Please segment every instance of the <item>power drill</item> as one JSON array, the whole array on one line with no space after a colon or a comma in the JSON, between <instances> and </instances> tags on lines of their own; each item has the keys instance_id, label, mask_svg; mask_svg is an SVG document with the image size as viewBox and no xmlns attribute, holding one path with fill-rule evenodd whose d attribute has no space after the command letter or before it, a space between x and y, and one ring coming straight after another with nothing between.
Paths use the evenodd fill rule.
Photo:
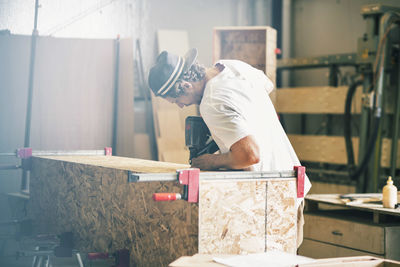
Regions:
<instances>
[{"instance_id":1,"label":"power drill","mask_svg":"<svg viewBox=\"0 0 400 267\"><path fill-rule=\"evenodd\" d=\"M190 158L189 160L190 164L192 159L204 154L212 154L219 150L218 146L212 138L209 130L207 126L201 117L197 116L188 116L185 121L185 145L189 148L190 152Z\"/></svg>"}]
</instances>

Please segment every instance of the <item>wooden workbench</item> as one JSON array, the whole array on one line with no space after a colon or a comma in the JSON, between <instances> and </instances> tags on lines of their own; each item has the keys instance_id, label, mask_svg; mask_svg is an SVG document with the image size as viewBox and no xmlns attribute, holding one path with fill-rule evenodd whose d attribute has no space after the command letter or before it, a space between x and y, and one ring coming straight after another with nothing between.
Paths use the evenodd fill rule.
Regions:
<instances>
[{"instance_id":1,"label":"wooden workbench","mask_svg":"<svg viewBox=\"0 0 400 267\"><path fill-rule=\"evenodd\" d=\"M37 232L58 234L62 232L70 231L74 233L76 248L83 252L111 252L125 248L130 250L132 266L164 266L181 256L199 253L235 254L260 252L277 249L292 253L296 253L296 178L289 178L232 180L228 178L223 180L200 180L199 203L189 203L182 200L170 202L154 202L151 195L156 192L182 192L182 187L175 181L160 181L128 183L128 172L143 173L175 173L177 169L189 168L186 165L110 156L42 156L32 158L29 215L34 219Z\"/></svg>"},{"instance_id":2,"label":"wooden workbench","mask_svg":"<svg viewBox=\"0 0 400 267\"><path fill-rule=\"evenodd\" d=\"M304 235L304 240L298 254L314 258L344 257L366 255L386 258L396 260L400 260L400 210L383 208L381 201L377 201L369 203L357 203L357 201L347 204L342 200L338 194L315 194L306 196L306 205ZM354 198L359 200L366 195L360 194L352 194ZM367 194L373 198L381 199L382 194Z\"/></svg>"}]
</instances>

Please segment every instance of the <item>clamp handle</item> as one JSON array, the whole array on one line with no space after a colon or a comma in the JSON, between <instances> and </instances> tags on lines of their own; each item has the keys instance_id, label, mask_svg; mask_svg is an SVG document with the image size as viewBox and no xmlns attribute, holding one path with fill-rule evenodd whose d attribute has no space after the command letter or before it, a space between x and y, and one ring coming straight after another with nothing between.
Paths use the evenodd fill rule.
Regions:
<instances>
[{"instance_id":1,"label":"clamp handle","mask_svg":"<svg viewBox=\"0 0 400 267\"><path fill-rule=\"evenodd\" d=\"M178 200L182 198L180 193L154 193L152 197L154 201L158 201L156 202L163 201L169 201Z\"/></svg>"}]
</instances>

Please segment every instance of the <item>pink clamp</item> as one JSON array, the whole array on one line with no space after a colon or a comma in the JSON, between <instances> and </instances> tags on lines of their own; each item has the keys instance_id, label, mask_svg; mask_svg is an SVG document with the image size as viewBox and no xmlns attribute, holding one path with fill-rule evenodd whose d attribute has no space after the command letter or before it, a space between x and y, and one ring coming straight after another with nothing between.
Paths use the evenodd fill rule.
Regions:
<instances>
[{"instance_id":1,"label":"pink clamp","mask_svg":"<svg viewBox=\"0 0 400 267\"><path fill-rule=\"evenodd\" d=\"M112 147L105 147L104 150L105 155L108 156L112 156Z\"/></svg>"},{"instance_id":2,"label":"pink clamp","mask_svg":"<svg viewBox=\"0 0 400 267\"><path fill-rule=\"evenodd\" d=\"M294 169L297 173L297 198L303 198L304 196L304 192L305 174L305 167L303 166L294 166Z\"/></svg>"},{"instance_id":3,"label":"pink clamp","mask_svg":"<svg viewBox=\"0 0 400 267\"><path fill-rule=\"evenodd\" d=\"M178 173L178 177L180 184L185 185L187 185L187 201L189 202L196 203L198 202L199 188L199 179L200 169L196 168L191 168L187 169L179 170L176 172Z\"/></svg>"},{"instance_id":4,"label":"pink clamp","mask_svg":"<svg viewBox=\"0 0 400 267\"><path fill-rule=\"evenodd\" d=\"M32 148L24 147L26 148L21 148L17 149L16 153L18 158L25 159L32 157Z\"/></svg>"}]
</instances>

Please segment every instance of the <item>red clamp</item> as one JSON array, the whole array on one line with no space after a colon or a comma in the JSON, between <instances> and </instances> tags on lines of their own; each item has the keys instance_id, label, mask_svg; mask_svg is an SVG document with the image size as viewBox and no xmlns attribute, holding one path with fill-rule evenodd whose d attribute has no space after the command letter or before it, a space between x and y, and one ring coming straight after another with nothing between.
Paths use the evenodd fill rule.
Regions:
<instances>
[{"instance_id":1,"label":"red clamp","mask_svg":"<svg viewBox=\"0 0 400 267\"><path fill-rule=\"evenodd\" d=\"M177 172L179 183L184 186L184 192L182 197L180 193L153 193L153 200L158 201L169 201L181 199L187 200L189 202L196 203L198 202L199 188L199 179L200 169L196 168L187 169L179 170Z\"/></svg>"},{"instance_id":2,"label":"red clamp","mask_svg":"<svg viewBox=\"0 0 400 267\"><path fill-rule=\"evenodd\" d=\"M21 148L17 149L16 154L18 158L25 159L32 157L32 148L24 147L26 148Z\"/></svg>"},{"instance_id":3,"label":"red clamp","mask_svg":"<svg viewBox=\"0 0 400 267\"><path fill-rule=\"evenodd\" d=\"M181 199L181 194L177 193L154 193L152 197L154 201L171 201Z\"/></svg>"},{"instance_id":4,"label":"red clamp","mask_svg":"<svg viewBox=\"0 0 400 267\"><path fill-rule=\"evenodd\" d=\"M107 259L109 258L109 254L104 252L98 252L100 253L92 252L94 253L89 253L87 254L87 258L90 260L103 259Z\"/></svg>"},{"instance_id":5,"label":"red clamp","mask_svg":"<svg viewBox=\"0 0 400 267\"><path fill-rule=\"evenodd\" d=\"M296 171L297 175L297 198L302 198L304 197L304 193L305 175L305 167L303 166L294 166L294 170Z\"/></svg>"},{"instance_id":6,"label":"red clamp","mask_svg":"<svg viewBox=\"0 0 400 267\"><path fill-rule=\"evenodd\" d=\"M186 189L184 193L184 199L187 199L188 202L196 203L198 202L199 188L199 179L200 169L198 168L191 168L189 169L179 170L177 171L180 184L185 185L186 185Z\"/></svg>"},{"instance_id":7,"label":"red clamp","mask_svg":"<svg viewBox=\"0 0 400 267\"><path fill-rule=\"evenodd\" d=\"M106 156L112 156L112 147L105 147L104 150Z\"/></svg>"}]
</instances>

